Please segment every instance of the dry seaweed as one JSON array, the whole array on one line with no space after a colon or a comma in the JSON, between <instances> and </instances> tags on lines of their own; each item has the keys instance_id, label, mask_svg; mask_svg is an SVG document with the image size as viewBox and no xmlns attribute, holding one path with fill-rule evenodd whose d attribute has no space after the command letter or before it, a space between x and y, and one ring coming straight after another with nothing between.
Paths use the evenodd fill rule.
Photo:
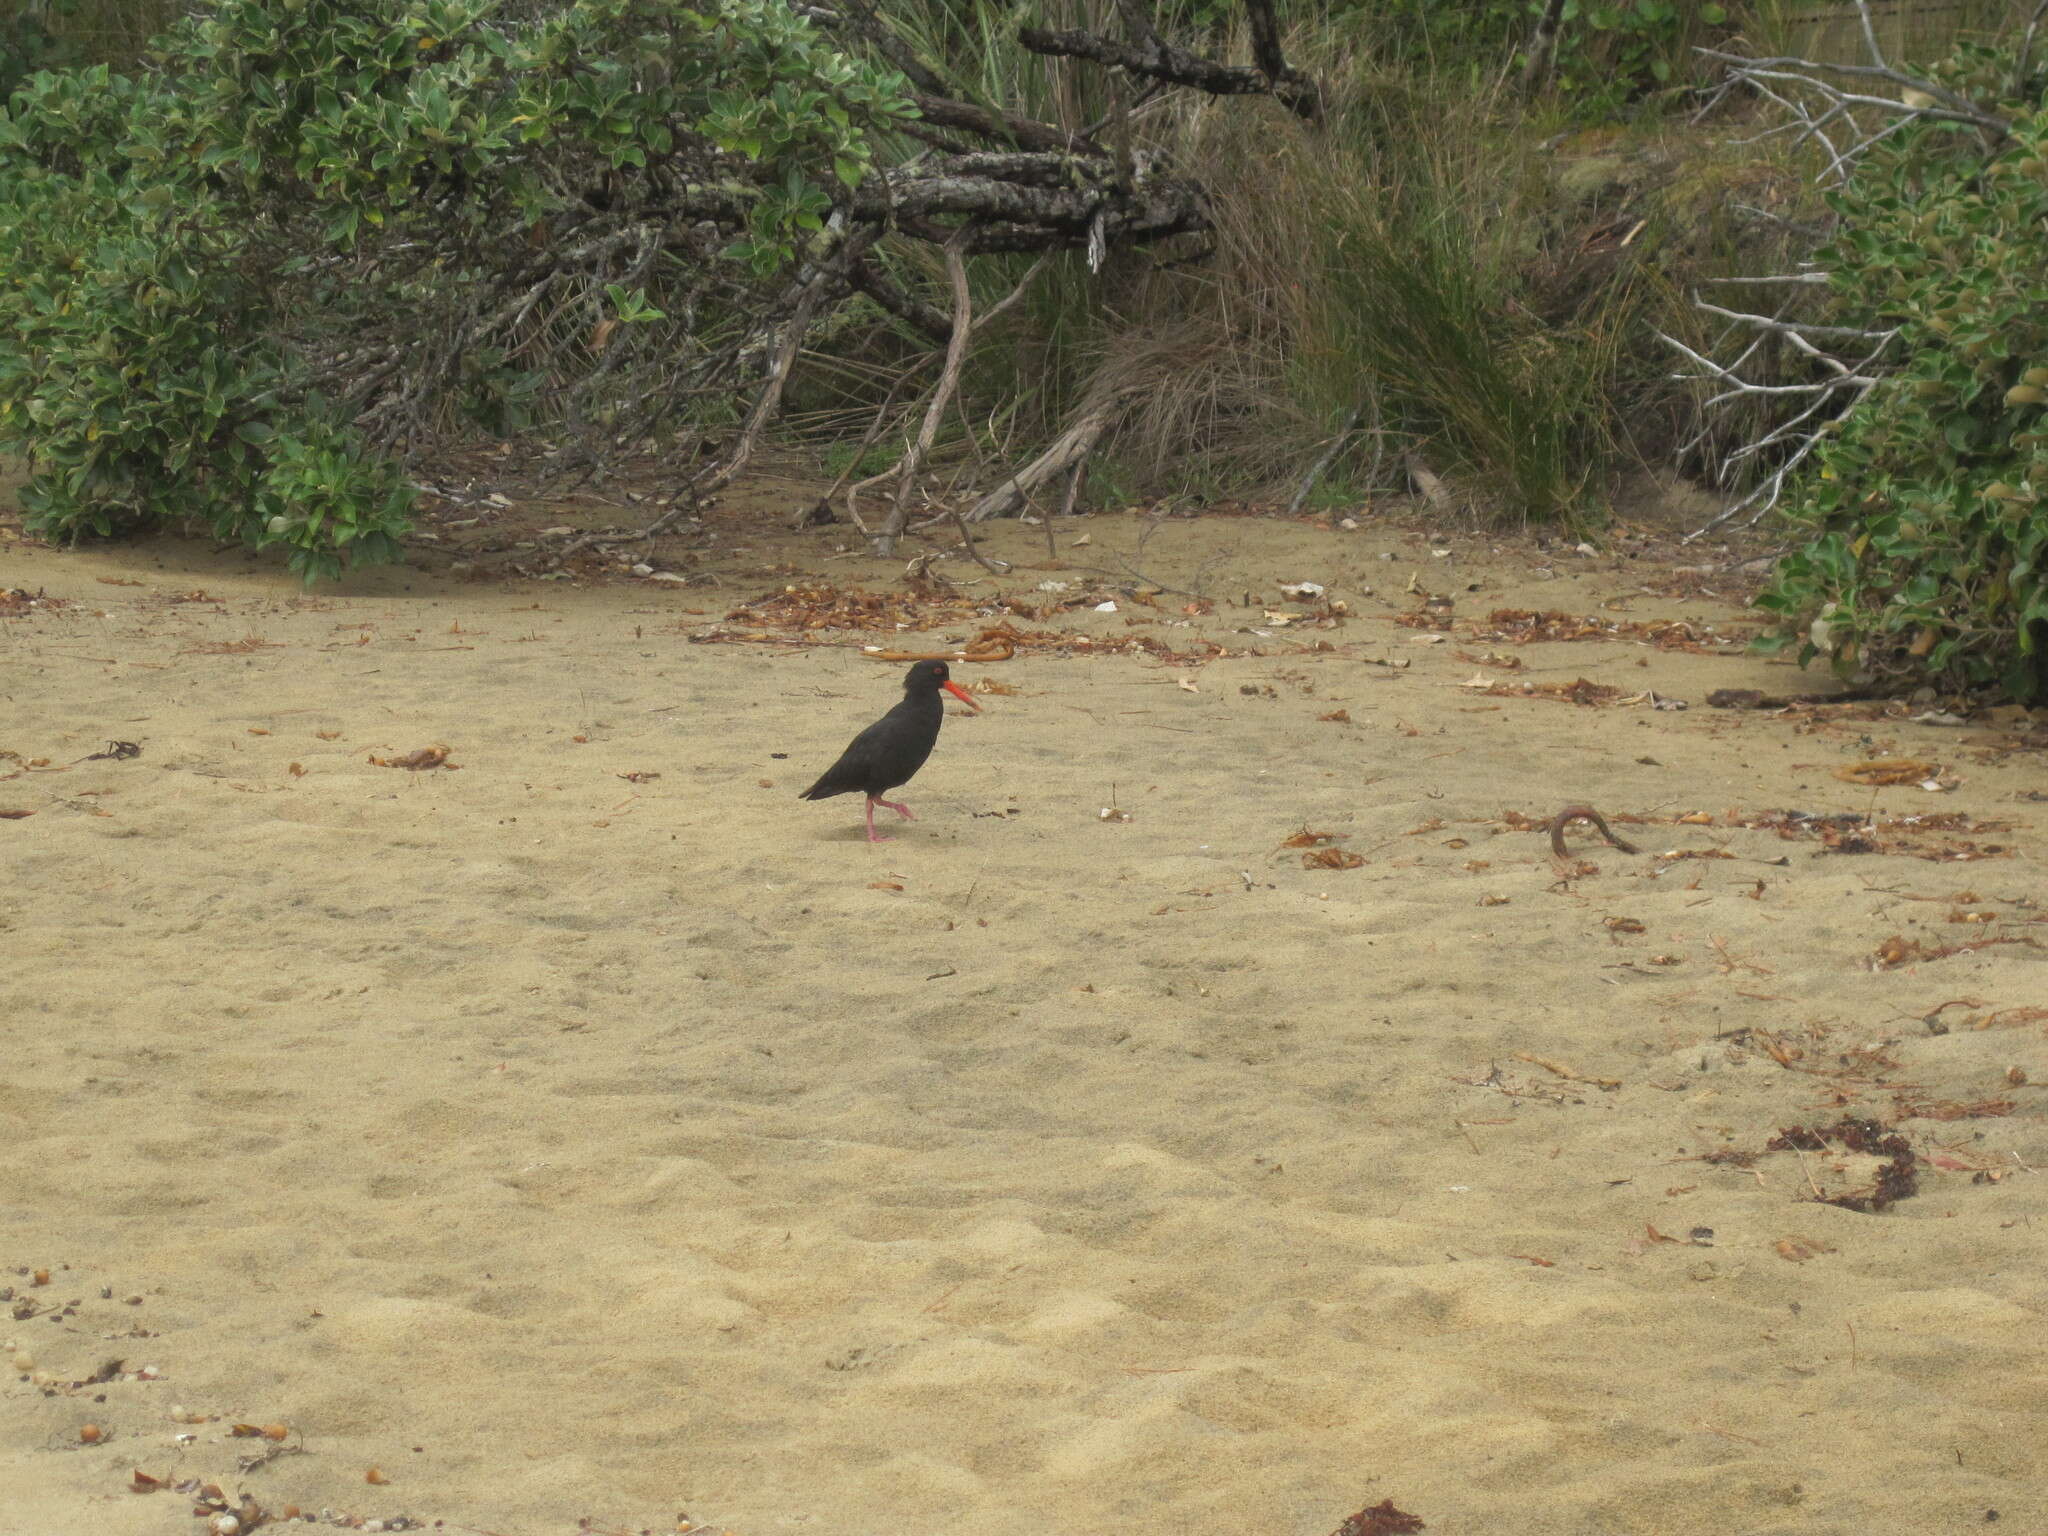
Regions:
<instances>
[{"instance_id":1,"label":"dry seaweed","mask_svg":"<svg viewBox=\"0 0 2048 1536\"><path fill-rule=\"evenodd\" d=\"M1349 839L1350 834L1318 831L1305 827L1285 840L1279 846L1283 848L1313 848Z\"/></svg>"},{"instance_id":2,"label":"dry seaweed","mask_svg":"<svg viewBox=\"0 0 2048 1536\"><path fill-rule=\"evenodd\" d=\"M1331 1536L1409 1536L1426 1528L1425 1522L1418 1517L1397 1508L1389 1498L1374 1506L1360 1510L1348 1517Z\"/></svg>"},{"instance_id":3,"label":"dry seaweed","mask_svg":"<svg viewBox=\"0 0 2048 1536\"><path fill-rule=\"evenodd\" d=\"M1861 761L1835 768L1834 775L1838 780L1870 787L1897 787L1922 784L1939 778L1941 764L1931 761L1903 758L1884 758Z\"/></svg>"},{"instance_id":4,"label":"dry seaweed","mask_svg":"<svg viewBox=\"0 0 2048 1536\"><path fill-rule=\"evenodd\" d=\"M1855 1153L1888 1159L1878 1170L1873 1187L1869 1191L1829 1196L1814 1188L1816 1201L1863 1213L1875 1213L1917 1193L1916 1159L1909 1140L1894 1128L1875 1120L1846 1116L1830 1128L1788 1126L1765 1144L1768 1151L1828 1151L1833 1144Z\"/></svg>"},{"instance_id":5,"label":"dry seaweed","mask_svg":"<svg viewBox=\"0 0 2048 1536\"><path fill-rule=\"evenodd\" d=\"M914 630L973 618L973 604L952 594L935 597L906 592L843 591L827 584L789 585L734 608L726 616L727 621L803 630Z\"/></svg>"},{"instance_id":6,"label":"dry seaweed","mask_svg":"<svg viewBox=\"0 0 2048 1536\"><path fill-rule=\"evenodd\" d=\"M1302 867L1309 869L1349 869L1361 867L1367 862L1361 855L1333 847L1327 847L1305 852L1301 855Z\"/></svg>"},{"instance_id":7,"label":"dry seaweed","mask_svg":"<svg viewBox=\"0 0 2048 1536\"><path fill-rule=\"evenodd\" d=\"M41 588L32 594L25 589L0 587L0 617L20 617L39 610L55 610L69 606L69 600L49 597Z\"/></svg>"},{"instance_id":8,"label":"dry seaweed","mask_svg":"<svg viewBox=\"0 0 2048 1536\"><path fill-rule=\"evenodd\" d=\"M448 760L452 749L441 743L415 749L408 753L387 758L370 755L368 761L373 765L416 771L445 768L452 771L462 767Z\"/></svg>"},{"instance_id":9,"label":"dry seaweed","mask_svg":"<svg viewBox=\"0 0 2048 1536\"><path fill-rule=\"evenodd\" d=\"M1944 959L1959 954L1973 953L1984 948L2008 945L2041 948L2040 941L2029 935L1981 938L1954 945L1935 945L1895 933L1876 947L1871 966L1878 970L1892 970L1907 965Z\"/></svg>"},{"instance_id":10,"label":"dry seaweed","mask_svg":"<svg viewBox=\"0 0 2048 1536\"><path fill-rule=\"evenodd\" d=\"M1474 640L1518 644L1596 640L1634 640L1662 650L1714 655L1747 644L1748 635L1722 635L1712 628L1682 620L1642 622L1577 615L1555 610L1496 609L1482 622L1470 626Z\"/></svg>"}]
</instances>

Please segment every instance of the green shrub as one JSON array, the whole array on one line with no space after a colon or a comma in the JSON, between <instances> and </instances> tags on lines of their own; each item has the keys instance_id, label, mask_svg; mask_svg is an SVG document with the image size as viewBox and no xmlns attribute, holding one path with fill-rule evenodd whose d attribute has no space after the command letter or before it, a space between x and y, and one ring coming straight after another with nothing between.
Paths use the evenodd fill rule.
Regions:
<instances>
[{"instance_id":1,"label":"green shrub","mask_svg":"<svg viewBox=\"0 0 2048 1536\"><path fill-rule=\"evenodd\" d=\"M290 546L290 568L308 578L336 574L345 559L389 560L407 523L409 496L392 467L362 454L351 433L312 399L286 400L281 356L261 339L262 320L234 263L242 240L195 176L178 176L159 127L169 107L160 92L100 67L31 77L0 118L0 153L15 173L0 180L0 448L27 459L32 473L20 496L30 529L54 537L104 536L162 521L204 520L221 537ZM142 173L170 165L169 179Z\"/></svg>"},{"instance_id":2,"label":"green shrub","mask_svg":"<svg viewBox=\"0 0 2048 1536\"><path fill-rule=\"evenodd\" d=\"M0 450L31 461L24 503L37 530L71 538L162 520L199 520L259 547L283 542L308 580L395 554L412 498L392 453L434 426L466 418L506 431L534 424L545 377L557 419L602 423L646 396L622 356L674 356L700 340L672 319L661 290L734 292L775 278L824 238L831 191L861 184L873 164L867 125L906 111L896 75L855 64L782 0L566 0L510 9L492 0L218 0L159 39L153 71L133 80L105 69L34 74L0 111ZM724 251L679 258L662 248L657 223L607 227L605 188L627 177L710 179L737 212ZM557 256L562 227L581 231L569 256Z\"/></svg>"},{"instance_id":3,"label":"green shrub","mask_svg":"<svg viewBox=\"0 0 2048 1536\"><path fill-rule=\"evenodd\" d=\"M1898 330L1891 350L1899 365L1831 430L1786 505L1804 546L1782 560L1758 604L1781 621L1766 648L1797 646L1801 665L1824 654L1842 676L1949 687L1995 686L2022 700L2048 697L2048 168L2048 109L2006 102L2013 128L2003 143L1957 125L1919 121L1871 149L1833 200L1840 232L1820 256L1850 325ZM1973 49L1942 71L1948 82L1980 102L1995 102L2012 62Z\"/></svg>"}]
</instances>

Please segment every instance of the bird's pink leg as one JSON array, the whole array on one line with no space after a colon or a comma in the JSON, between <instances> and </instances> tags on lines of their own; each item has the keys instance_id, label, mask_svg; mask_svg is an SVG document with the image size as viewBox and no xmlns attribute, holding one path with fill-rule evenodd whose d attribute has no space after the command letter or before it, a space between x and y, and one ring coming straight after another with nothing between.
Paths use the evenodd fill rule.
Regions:
<instances>
[{"instance_id":1,"label":"bird's pink leg","mask_svg":"<svg viewBox=\"0 0 2048 1536\"><path fill-rule=\"evenodd\" d=\"M890 802L875 796L874 802L894 811L903 819L916 819L907 805L895 802Z\"/></svg>"},{"instance_id":2,"label":"bird's pink leg","mask_svg":"<svg viewBox=\"0 0 2048 1536\"><path fill-rule=\"evenodd\" d=\"M866 817L867 839L872 843L891 840L887 835L876 833L873 820L875 806L879 803L886 804L888 803L879 801L877 797L869 796L866 802Z\"/></svg>"}]
</instances>

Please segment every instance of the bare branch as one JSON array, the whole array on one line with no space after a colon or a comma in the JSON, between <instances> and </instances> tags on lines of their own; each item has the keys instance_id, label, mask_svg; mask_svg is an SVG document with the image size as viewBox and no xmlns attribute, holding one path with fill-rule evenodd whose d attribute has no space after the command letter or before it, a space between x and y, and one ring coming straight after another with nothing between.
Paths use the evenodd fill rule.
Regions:
<instances>
[{"instance_id":1,"label":"bare branch","mask_svg":"<svg viewBox=\"0 0 2048 1536\"><path fill-rule=\"evenodd\" d=\"M856 494L867 486L896 475L898 483L891 509L881 528L872 534L876 555L891 558L908 520L910 494L919 470L935 442L939 425L958 387L966 350L973 333L1015 303L1044 266L1046 256L1033 263L1013 289L978 320L973 316L964 252L971 242L973 230L964 228L945 248L944 255L953 301L949 341L940 377L931 394L918 434L894 466L855 487L848 497L849 515L866 531L855 508ZM969 554L991 571L998 570L977 549L963 522L960 530Z\"/></svg>"},{"instance_id":2,"label":"bare branch","mask_svg":"<svg viewBox=\"0 0 2048 1536\"><path fill-rule=\"evenodd\" d=\"M918 434L897 463L898 487L888 516L874 538L874 552L878 557L892 557L908 517L910 492L920 466L935 440L937 429L957 385L972 326L971 297L962 248L965 240L957 239L946 247L944 254L948 278L953 296L952 332L939 381L933 391Z\"/></svg>"},{"instance_id":3,"label":"bare branch","mask_svg":"<svg viewBox=\"0 0 2048 1536\"><path fill-rule=\"evenodd\" d=\"M1874 370L1897 333L1808 324L1729 310L1694 299L1701 309L1780 338L1828 370L1830 377L1802 384L1765 384L1746 378L1736 371L1757 350L1754 342L1733 365L1720 365L1677 339L1660 332L1658 336L1702 370L1674 375L1681 380L1710 380L1720 388L1701 407L1707 411L1740 397L1806 398L1805 408L1758 439L1724 457L1718 477L1724 483L1748 461L1772 449L1789 447L1789 455L1764 480L1706 524L1686 536L1689 543L1754 509L1745 526L1753 526L1778 504L1788 478L1819 445L1830 423L1854 409L1884 376ZM1814 337L1836 340L1860 340L1870 344L1868 350L1852 364L1815 345Z\"/></svg>"},{"instance_id":4,"label":"bare branch","mask_svg":"<svg viewBox=\"0 0 2048 1536\"><path fill-rule=\"evenodd\" d=\"M1017 470L979 500L967 514L967 520L976 522L1013 513L1042 485L1072 470L1091 452L1105 431L1115 422L1125 401L1151 387L1150 380L1130 380L1114 386L1094 388L1061 435L1033 461Z\"/></svg>"},{"instance_id":5,"label":"bare branch","mask_svg":"<svg viewBox=\"0 0 2048 1536\"><path fill-rule=\"evenodd\" d=\"M1322 93L1318 83L1290 66L1285 59L1277 17L1271 0L1245 0L1255 62L1273 84L1275 95L1302 117L1314 119L1322 110Z\"/></svg>"},{"instance_id":6,"label":"bare branch","mask_svg":"<svg viewBox=\"0 0 2048 1536\"><path fill-rule=\"evenodd\" d=\"M1081 58L1106 66L1219 95L1270 94L1302 118L1314 120L1321 114L1321 92L1315 83L1281 63L1281 74L1273 75L1262 68L1227 65L1203 58L1166 42L1145 22L1142 35L1131 42L1120 42L1076 29L1053 31L1029 27L1021 29L1018 39L1027 50L1042 55Z\"/></svg>"},{"instance_id":7,"label":"bare branch","mask_svg":"<svg viewBox=\"0 0 2048 1536\"><path fill-rule=\"evenodd\" d=\"M1532 97L1548 83L1554 61L1562 14L1566 0L1549 0L1530 38L1521 84L1524 97Z\"/></svg>"},{"instance_id":8,"label":"bare branch","mask_svg":"<svg viewBox=\"0 0 2048 1536\"><path fill-rule=\"evenodd\" d=\"M1787 57L1755 58L1708 48L1696 50L1705 57L1730 65L1733 80L1750 83L1766 80L1792 82L1812 90L1837 103L1869 106L1896 114L1962 122L2004 137L2010 133L2010 120L1933 81L1882 65L1846 65ZM1853 92L1816 77L1818 72L1881 80L1925 98L1925 104L1909 102L1898 97Z\"/></svg>"},{"instance_id":9,"label":"bare branch","mask_svg":"<svg viewBox=\"0 0 2048 1536\"><path fill-rule=\"evenodd\" d=\"M943 312L904 292L894 284L871 262L863 260L849 267L849 278L856 289L870 297L885 310L942 344L950 338L951 322Z\"/></svg>"},{"instance_id":10,"label":"bare branch","mask_svg":"<svg viewBox=\"0 0 2048 1536\"><path fill-rule=\"evenodd\" d=\"M1897 333L1895 329L1875 330L1786 321L1779 317L1769 317L1729 310L1702 300L1695 295L1694 302L1699 309L1725 318L1783 335L1803 348L1811 351L1804 339L1809 336L1849 340L1887 341Z\"/></svg>"},{"instance_id":11,"label":"bare branch","mask_svg":"<svg viewBox=\"0 0 2048 1536\"><path fill-rule=\"evenodd\" d=\"M1776 274L1753 276L1725 276L1709 278L1711 282L1733 285L1757 285L1790 284L1817 286L1825 286L1829 280L1828 274L1821 272L1804 272L1793 274Z\"/></svg>"},{"instance_id":12,"label":"bare branch","mask_svg":"<svg viewBox=\"0 0 2048 1536\"><path fill-rule=\"evenodd\" d=\"M1322 475L1350 443L1357 431L1365 408L1361 405L1353 408L1326 448L1302 478L1288 507L1288 515L1292 516L1298 513Z\"/></svg>"},{"instance_id":13,"label":"bare branch","mask_svg":"<svg viewBox=\"0 0 2048 1536\"><path fill-rule=\"evenodd\" d=\"M1837 421L1857 409L1894 368L1887 355L1898 330L1823 324L1733 310L1693 296L1699 310L1755 333L1733 362L1719 363L1668 335L1659 335L1698 370L1674 376L1710 385L1702 413L1739 400L1761 401L1791 409L1753 440L1721 455L1718 478L1724 485L1753 465L1777 457L1771 472L1686 540L1698 539L1747 512L1752 527L1777 505L1791 476L1805 464ZM1837 64L1792 57L1750 58L1706 48L1700 53L1730 66L1729 77L1708 108L1738 87L1746 87L1783 110L1788 121L1760 136L1782 132L1818 143L1829 157L1821 179L1845 183L1867 151L1901 129L1921 120L1958 122L2000 141L2011 134L2008 119L1942 85L1894 68L1882 53L1868 0L1855 0L1870 64ZM1769 340L1787 346L1821 371L1822 377L1784 383L1766 382L1749 371ZM1716 279L1721 284L1798 289L1827 286L1827 272L1811 271ZM1899 89L1897 98L1847 87L1824 75L1852 81L1878 81ZM2048 0L2038 0L2021 51L2023 61L2036 24L2048 13ZM1691 452L1712 430L1704 426L1685 447ZM1874 113L1881 125L1867 126Z\"/></svg>"}]
</instances>

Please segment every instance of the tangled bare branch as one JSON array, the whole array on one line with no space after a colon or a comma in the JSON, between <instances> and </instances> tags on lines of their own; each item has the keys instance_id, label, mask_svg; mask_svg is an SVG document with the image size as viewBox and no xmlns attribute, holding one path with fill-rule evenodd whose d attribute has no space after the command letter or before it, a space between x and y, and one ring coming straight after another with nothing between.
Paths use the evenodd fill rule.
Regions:
<instances>
[{"instance_id":1,"label":"tangled bare branch","mask_svg":"<svg viewBox=\"0 0 2048 1536\"><path fill-rule=\"evenodd\" d=\"M1725 455L1716 474L1723 487L1748 472L1758 463L1777 462L1765 477L1685 540L1692 542L1751 510L1746 526L1753 526L1777 505L1787 480L1818 446L1831 423L1855 407L1882 378L1879 366L1896 330L1869 331L1805 323L1728 309L1694 297L1699 309L1755 332L1749 343L1731 362L1719 363L1663 332L1659 338L1681 353L1699 371L1674 375L1679 379L1707 382L1714 390L1702 407L1707 412L1743 396L1777 397L1798 408L1759 438ZM1811 382L1768 384L1745 377L1743 371L1775 337L1812 360L1825 376ZM1842 354L1854 343L1863 343L1862 354L1849 361ZM1696 447L1706 433L1704 429L1682 451Z\"/></svg>"},{"instance_id":2,"label":"tangled bare branch","mask_svg":"<svg viewBox=\"0 0 2048 1536\"><path fill-rule=\"evenodd\" d=\"M1753 526L1778 505L1790 478L1816 450L1836 421L1857 407L1888 372L1895 329L1866 329L1793 319L1726 308L1695 296L1695 306L1749 339L1730 361L1718 361L1665 333L1658 334L1693 366L1673 377L1702 384L1706 414L1740 400L1764 401L1781 408L1763 434L1723 455L1715 473L1718 483L1729 488L1761 472L1762 477L1686 540L1700 538L1748 512L1744 526ZM1748 90L1781 108L1787 120L1755 137L1782 135L1818 144L1827 157L1819 179L1834 186L1846 181L1870 149L1907 125L1922 120L1956 122L2001 142L2012 129L2008 119L1931 79L1897 68L1883 55L1868 0L1855 0L1870 63L1836 64L1795 57L1751 58L1706 48L1701 53L1728 66L1726 78L1702 115L1735 91ZM1806 359L1811 376L1789 382L1764 382L1756 373L1774 343ZM1795 290L1827 285L1828 273L1809 267L1798 272L1721 279L1727 285L1791 287ZM1837 82L1867 82L1897 88L1894 96ZM1700 447L1713 429L1707 426L1681 449L1681 455ZM2048 13L2048 0L2040 0L2033 21ZM1806 230L1816 244L1832 231Z\"/></svg>"},{"instance_id":3,"label":"tangled bare branch","mask_svg":"<svg viewBox=\"0 0 2048 1536\"><path fill-rule=\"evenodd\" d=\"M1746 89L1783 108L1789 120L1755 137L1762 138L1789 134L1795 143L1814 140L1830 157L1822 179L1839 184L1867 150L1907 124L1921 119L1962 123L2000 140L2010 135L2010 120L1937 82L1892 66L1882 52L1868 0L1855 0L1870 63L1862 64L1831 63L1795 57L1756 58L1709 48L1698 49L1702 56L1728 66L1726 77L1698 114L1705 117L1732 93ZM1896 95L1849 88L1830 77L1895 87Z\"/></svg>"}]
</instances>

